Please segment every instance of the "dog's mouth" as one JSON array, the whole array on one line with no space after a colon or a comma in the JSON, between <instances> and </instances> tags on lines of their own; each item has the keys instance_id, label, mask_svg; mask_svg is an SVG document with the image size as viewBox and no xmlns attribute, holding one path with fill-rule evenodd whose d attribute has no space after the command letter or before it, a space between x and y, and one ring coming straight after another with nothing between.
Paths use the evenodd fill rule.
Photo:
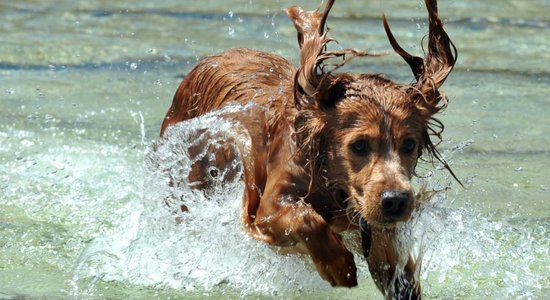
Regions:
<instances>
[{"instance_id":1,"label":"dog's mouth","mask_svg":"<svg viewBox=\"0 0 550 300\"><path fill-rule=\"evenodd\" d=\"M362 194L361 189L357 190L353 189L350 193L345 189L341 188L336 191L335 197L339 200L340 203L345 203L352 208L352 210L358 213L361 220L373 227L390 228L397 226L409 220L412 212L413 203L408 203L406 208L398 208L402 211L395 212L383 207L384 203L376 203L379 202L384 202L380 200L368 199ZM415 202L414 197L409 196L409 202ZM358 217L355 213L354 218Z\"/></svg>"},{"instance_id":2,"label":"dog's mouth","mask_svg":"<svg viewBox=\"0 0 550 300\"><path fill-rule=\"evenodd\" d=\"M400 216L396 217L386 216L382 216L380 219L369 221L369 224L376 227L391 228L392 228L409 221L411 213L407 213L407 214Z\"/></svg>"},{"instance_id":3,"label":"dog's mouth","mask_svg":"<svg viewBox=\"0 0 550 300\"><path fill-rule=\"evenodd\" d=\"M335 198L337 198L338 202L353 207L353 211L359 212L360 216L360 227L368 222L368 227L391 228L408 221L410 218L410 213L405 213L401 215L393 216L388 216L381 213L373 216L365 214L365 209L362 207L367 200L361 201L359 196L353 195L357 193L350 193L344 189L341 188L336 190Z\"/></svg>"},{"instance_id":4,"label":"dog's mouth","mask_svg":"<svg viewBox=\"0 0 550 300\"><path fill-rule=\"evenodd\" d=\"M389 228L394 227L407 221L409 220L407 220L392 218L384 218L384 219L377 222L373 222L372 221L373 225L377 225L383 227Z\"/></svg>"}]
</instances>

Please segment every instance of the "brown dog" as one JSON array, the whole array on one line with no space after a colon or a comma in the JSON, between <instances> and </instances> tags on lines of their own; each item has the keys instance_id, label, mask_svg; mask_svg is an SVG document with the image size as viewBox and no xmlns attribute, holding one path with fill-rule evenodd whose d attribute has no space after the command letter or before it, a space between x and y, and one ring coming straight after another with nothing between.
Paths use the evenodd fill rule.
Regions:
<instances>
[{"instance_id":1,"label":"brown dog","mask_svg":"<svg viewBox=\"0 0 550 300\"><path fill-rule=\"evenodd\" d=\"M428 52L425 58L412 56L401 48L393 36L384 17L383 22L392 47L410 66L416 79L413 84L399 85L380 75L326 72L324 61L332 58L368 55L355 50L327 51L327 43L334 40L327 36L326 19L335 0L330 0L323 9L307 12L297 7L288 8L287 13L297 29L300 49L300 66L296 68L283 58L272 54L245 49L234 49L203 59L187 76L179 87L160 130L162 137L166 128L178 122L199 116L232 103L254 102L257 106L252 117L240 116L236 113L230 117L241 123L252 140L242 157L245 186L242 217L246 231L254 238L273 245L293 247L310 255L320 275L334 286L357 286L356 269L353 255L343 243L339 233L346 230L355 231L362 229L363 245L371 273L379 289L389 298L420 298L419 265L407 251L403 252L395 233L396 224L409 220L417 202L411 183L417 161L424 151L448 167L435 148L430 136L440 137L443 127L433 116L447 105L446 98L438 91L456 62L456 50L447 35L438 16L436 0L425 0L429 16ZM236 157L235 151L224 147L215 150L215 164L223 165ZM190 174L189 181L200 181L205 175L204 164L198 162Z\"/></svg>"}]
</instances>

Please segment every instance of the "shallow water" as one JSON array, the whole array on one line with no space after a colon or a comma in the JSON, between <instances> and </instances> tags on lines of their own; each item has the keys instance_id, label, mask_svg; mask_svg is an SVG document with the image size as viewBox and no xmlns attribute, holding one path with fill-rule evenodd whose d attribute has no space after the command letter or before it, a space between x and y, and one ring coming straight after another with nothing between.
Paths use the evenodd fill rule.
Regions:
<instances>
[{"instance_id":1,"label":"shallow water","mask_svg":"<svg viewBox=\"0 0 550 300\"><path fill-rule=\"evenodd\" d=\"M239 230L238 207L241 194L240 181L222 186L208 198L185 189L180 192L189 203L206 207L209 214L194 214L178 226L163 204L164 180L151 172L151 161L170 163L171 157L152 157L149 150L158 135L160 123L181 78L199 58L230 47L241 46L276 52L296 62L295 31L280 9L295 3L313 9L311 1L232 0L221 3L212 1L21 1L0 3L0 188L0 298L203 298L272 297L283 298L380 298L364 265L360 262L360 287L353 289L332 289L320 279L305 259L276 255L273 249L249 239ZM448 22L447 28L459 50L459 63L444 87L452 102L441 118L447 127L441 149L467 187L463 190L440 169L426 179L431 186L451 188L435 200L420 215L417 228L424 236L425 257L422 278L426 298L544 299L550 296L550 134L550 98L550 39L550 0L531 0L506 3L491 1L440 1L440 11ZM384 11L403 46L418 52L419 41L425 33L424 11L419 1L338 1L328 25L344 47L366 48L381 52L389 49L379 17ZM383 72L404 83L411 80L407 67L398 57L355 59L348 68L357 72ZM222 121L207 118L190 125L191 130L209 127L231 135ZM426 163L419 170L421 174L431 175L434 168Z\"/></svg>"}]
</instances>

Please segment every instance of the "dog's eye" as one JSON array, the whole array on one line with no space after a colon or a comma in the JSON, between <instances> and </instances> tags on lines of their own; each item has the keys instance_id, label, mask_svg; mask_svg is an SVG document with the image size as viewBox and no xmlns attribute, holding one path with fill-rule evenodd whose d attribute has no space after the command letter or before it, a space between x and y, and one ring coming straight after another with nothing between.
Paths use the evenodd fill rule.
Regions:
<instances>
[{"instance_id":1,"label":"dog's eye","mask_svg":"<svg viewBox=\"0 0 550 300\"><path fill-rule=\"evenodd\" d=\"M369 144L367 140L362 139L354 142L351 145L352 150L357 154L363 156L368 155L370 152L370 148Z\"/></svg>"},{"instance_id":2,"label":"dog's eye","mask_svg":"<svg viewBox=\"0 0 550 300\"><path fill-rule=\"evenodd\" d=\"M402 152L405 154L412 154L416 148L416 142L412 139L406 139L403 143L402 148Z\"/></svg>"}]
</instances>

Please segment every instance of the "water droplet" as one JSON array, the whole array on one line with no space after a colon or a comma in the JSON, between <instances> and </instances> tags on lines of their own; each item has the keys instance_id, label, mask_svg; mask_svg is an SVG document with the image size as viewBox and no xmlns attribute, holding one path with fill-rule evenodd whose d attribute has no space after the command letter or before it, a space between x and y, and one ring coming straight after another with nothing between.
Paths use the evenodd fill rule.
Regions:
<instances>
[{"instance_id":1,"label":"water droplet","mask_svg":"<svg viewBox=\"0 0 550 300\"><path fill-rule=\"evenodd\" d=\"M519 172L523 171L523 167L521 166L519 166L519 167L514 170L518 172Z\"/></svg>"},{"instance_id":2,"label":"water droplet","mask_svg":"<svg viewBox=\"0 0 550 300\"><path fill-rule=\"evenodd\" d=\"M209 172L210 176L214 178L217 177L218 177L219 173L219 170L217 168L213 167L209 170Z\"/></svg>"},{"instance_id":3,"label":"water droplet","mask_svg":"<svg viewBox=\"0 0 550 300\"><path fill-rule=\"evenodd\" d=\"M235 35L235 31L233 27L229 26L228 27L228 34L229 36L233 36Z\"/></svg>"},{"instance_id":4,"label":"water droplet","mask_svg":"<svg viewBox=\"0 0 550 300\"><path fill-rule=\"evenodd\" d=\"M130 65L130 69L132 70L136 70L138 66L138 64L134 62L133 61Z\"/></svg>"},{"instance_id":5,"label":"water droplet","mask_svg":"<svg viewBox=\"0 0 550 300\"><path fill-rule=\"evenodd\" d=\"M7 94L11 95L15 94L15 90L12 88L10 88L6 90L6 92Z\"/></svg>"},{"instance_id":6,"label":"water droplet","mask_svg":"<svg viewBox=\"0 0 550 300\"><path fill-rule=\"evenodd\" d=\"M268 39L270 36L267 32L264 32L263 37L264 35L264 38Z\"/></svg>"},{"instance_id":7,"label":"water droplet","mask_svg":"<svg viewBox=\"0 0 550 300\"><path fill-rule=\"evenodd\" d=\"M219 66L219 63L217 61L213 61L211 64L212 67L215 68Z\"/></svg>"}]
</instances>

